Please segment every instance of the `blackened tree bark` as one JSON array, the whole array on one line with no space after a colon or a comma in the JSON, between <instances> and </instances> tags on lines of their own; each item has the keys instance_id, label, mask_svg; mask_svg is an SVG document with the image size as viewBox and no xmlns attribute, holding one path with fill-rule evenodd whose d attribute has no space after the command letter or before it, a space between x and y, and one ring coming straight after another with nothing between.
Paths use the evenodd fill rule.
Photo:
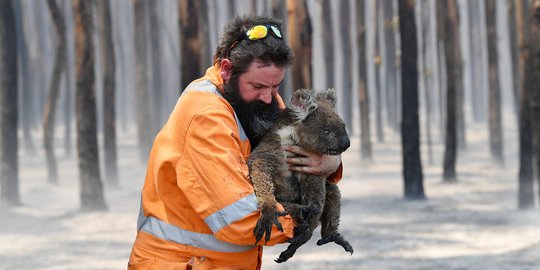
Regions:
<instances>
[{"instance_id":1,"label":"blackened tree bark","mask_svg":"<svg viewBox=\"0 0 540 270\"><path fill-rule=\"evenodd\" d=\"M100 177L98 147L97 142L95 88L94 59L94 51L92 39L93 30L92 13L92 2L84 0L72 0L76 27L75 41L76 49L76 74L77 81L76 102L77 134L77 146L79 161L81 209L85 211L95 211L107 209L104 198L102 183Z\"/></svg>"},{"instance_id":2,"label":"blackened tree bark","mask_svg":"<svg viewBox=\"0 0 540 270\"><path fill-rule=\"evenodd\" d=\"M288 23L289 43L295 56L295 60L291 67L292 75L292 81L293 91L300 88L312 88L312 27L307 8L307 4L305 0L298 1L296 0L286 0L288 19Z\"/></svg>"},{"instance_id":3,"label":"blackened tree bark","mask_svg":"<svg viewBox=\"0 0 540 270\"><path fill-rule=\"evenodd\" d=\"M48 8L55 25L57 37L56 44L56 49L55 62L51 80L50 81L48 98L43 117L43 142L46 155L48 174L48 181L52 184L58 184L57 162L54 152L54 137L55 117L59 94L60 86L60 79L63 72L65 72L65 65L66 61L65 57L66 43L66 28L63 14L60 9L55 0L48 0Z\"/></svg>"},{"instance_id":4,"label":"blackened tree bark","mask_svg":"<svg viewBox=\"0 0 540 270\"><path fill-rule=\"evenodd\" d=\"M163 99L164 92L162 84L163 79L162 74L162 48L161 35L158 29L162 28L160 24L160 16L159 1L148 1L148 8L150 31L150 40L153 41L148 44L150 46L151 70L151 95L149 95L149 103L150 107L152 128L151 137L153 138L159 131L162 125L165 113L163 107L162 99ZM201 3L205 1L197 1Z\"/></svg>"},{"instance_id":5,"label":"blackened tree bark","mask_svg":"<svg viewBox=\"0 0 540 270\"><path fill-rule=\"evenodd\" d=\"M514 108L517 116L519 113L519 107L520 93L519 88L521 78L519 76L519 62L518 58L519 50L518 45L517 28L516 24L517 20L516 16L517 12L515 9L516 5L514 0L508 0L507 5L508 21L510 40L509 38L510 46L511 63L512 65L511 71L513 85L514 103Z\"/></svg>"},{"instance_id":6,"label":"blackened tree bark","mask_svg":"<svg viewBox=\"0 0 540 270\"><path fill-rule=\"evenodd\" d=\"M339 5L340 7L340 16L339 23L341 31L339 36L341 37L341 46L343 58L342 83L343 81L342 89L336 89L341 94L338 99L338 103L343 108L342 113L342 117L348 129L353 130L351 101L352 97L352 60L350 56L352 50L352 46L350 21L349 11L350 13L349 1L340 1Z\"/></svg>"},{"instance_id":7,"label":"blackened tree bark","mask_svg":"<svg viewBox=\"0 0 540 270\"><path fill-rule=\"evenodd\" d=\"M147 0L133 0L134 16L134 44L136 68L136 83L135 87L136 93L136 109L137 129L139 148L139 154L141 162L146 162L150 151L151 143L151 127L149 103L149 95L147 71L148 70L147 51L146 43L147 37L146 27L145 26L147 19L145 12Z\"/></svg>"},{"instance_id":8,"label":"blackened tree bark","mask_svg":"<svg viewBox=\"0 0 540 270\"><path fill-rule=\"evenodd\" d=\"M495 0L486 0L485 4L486 10L487 39L488 47L489 77L489 128L490 148L491 154L495 161L500 164L504 163L503 152L503 138L501 112L501 93L499 84L498 67L497 42L496 23L496 7Z\"/></svg>"},{"instance_id":9,"label":"blackened tree bark","mask_svg":"<svg viewBox=\"0 0 540 270\"><path fill-rule=\"evenodd\" d=\"M457 56L461 56L458 51L460 45L457 36L459 35L457 17L457 4L455 0L437 2L441 5L445 5L444 10L446 10L444 32L440 34L443 36L445 50L447 81L447 89L446 94L447 98L446 107L446 125L445 148L443 170L443 182L456 182L456 171L455 167L456 161L457 137L457 121L456 123L457 113L456 108L457 88L460 87L458 79L458 74L460 67L456 63Z\"/></svg>"},{"instance_id":10,"label":"blackened tree bark","mask_svg":"<svg viewBox=\"0 0 540 270\"><path fill-rule=\"evenodd\" d=\"M74 92L73 87L73 70L75 69L73 65L74 61L73 60L74 57L72 53L73 52L70 47L73 44L66 44L65 56L66 62L65 71L65 83L64 114L64 121L65 125L64 136L64 144L65 156L70 157L72 156L72 118L73 110L72 93ZM73 20L72 11L70 5L70 0L63 0L63 7L65 16L66 28L66 40L73 40L72 36L73 34Z\"/></svg>"},{"instance_id":11,"label":"blackened tree bark","mask_svg":"<svg viewBox=\"0 0 540 270\"><path fill-rule=\"evenodd\" d=\"M110 0L100 0L98 3L99 25L102 63L103 91L103 113L104 117L103 121L105 170L105 179L112 187L119 187L118 176L116 142L116 138L115 87L115 80L116 68L115 57L112 34L112 27L110 7Z\"/></svg>"},{"instance_id":12,"label":"blackened tree bark","mask_svg":"<svg viewBox=\"0 0 540 270\"><path fill-rule=\"evenodd\" d=\"M533 0L529 8L529 26L527 48L528 46L528 53L527 68L530 72L531 78L527 79L528 83L527 86L530 96L530 102L532 117L534 145L534 153L536 156L536 164L537 175L540 175L540 0ZM540 184L539 187L538 195L540 196ZM536 178L540 180L540 176Z\"/></svg>"},{"instance_id":13,"label":"blackened tree bark","mask_svg":"<svg viewBox=\"0 0 540 270\"><path fill-rule=\"evenodd\" d=\"M423 177L421 160L420 155L420 142L418 106L418 81L417 58L417 39L415 20L415 0L399 0L400 34L402 49L401 59L402 65L402 119L401 132L403 152L403 163L404 191L406 199L425 199L423 184Z\"/></svg>"},{"instance_id":14,"label":"blackened tree bark","mask_svg":"<svg viewBox=\"0 0 540 270\"><path fill-rule=\"evenodd\" d=\"M395 16L394 11L393 4L395 0L383 0L382 4L384 23L384 29L385 51L384 64L386 72L386 84L387 106L387 120L390 127L397 131L398 127L397 96L397 74L396 51L396 39L395 41L396 22L397 16Z\"/></svg>"},{"instance_id":15,"label":"blackened tree bark","mask_svg":"<svg viewBox=\"0 0 540 270\"><path fill-rule=\"evenodd\" d=\"M432 138L431 137L431 99L432 101L431 92L435 89L429 86L432 85L427 83L432 80L433 72L429 69L430 65L427 52L429 35L430 13L430 4L428 0L421 0L421 24L422 34L421 32L422 40L422 47L421 51L422 55L423 69L424 78L422 82L424 90L426 105L425 103L426 115L425 121L426 127L426 140L428 151L428 156L429 164L433 164ZM390 114L390 107L388 110Z\"/></svg>"},{"instance_id":16,"label":"blackened tree bark","mask_svg":"<svg viewBox=\"0 0 540 270\"><path fill-rule=\"evenodd\" d=\"M515 17L517 44L518 52L517 57L518 63L517 65L518 69L515 78L519 78L519 134L519 149L520 161L518 177L518 208L523 209L534 208L534 198L533 147L531 123L531 116L529 102L529 90L535 86L531 84L531 80L534 75L533 70L533 66L526 68L526 64L531 63L527 50L528 39L527 28L525 18L528 14L527 1L523 0L514 0L515 6Z\"/></svg>"},{"instance_id":17,"label":"blackened tree bark","mask_svg":"<svg viewBox=\"0 0 540 270\"><path fill-rule=\"evenodd\" d=\"M326 87L328 88L335 87L334 76L335 65L334 62L334 42L333 37L331 9L330 0L322 0L321 18L322 24L322 38L324 45L323 53L324 55L324 63L326 82ZM359 16L363 18L363 15L359 15Z\"/></svg>"},{"instance_id":18,"label":"blackened tree bark","mask_svg":"<svg viewBox=\"0 0 540 270\"><path fill-rule=\"evenodd\" d=\"M201 11L200 1L194 0L179 0L178 4L179 6L179 31L181 54L181 91L195 79L201 77L201 71L202 67L201 58L201 37L203 34L200 30L201 23L199 20L199 15Z\"/></svg>"},{"instance_id":19,"label":"blackened tree bark","mask_svg":"<svg viewBox=\"0 0 540 270\"><path fill-rule=\"evenodd\" d=\"M380 81L381 73L381 68L382 60L380 51L379 32L379 27L380 9L377 0L373 0L373 24L372 24L374 35L373 34L374 42L374 59L375 65L374 69L375 75L374 81L375 89L375 100L376 122L376 133L378 142L384 142L383 122L382 97L382 90Z\"/></svg>"},{"instance_id":20,"label":"blackened tree bark","mask_svg":"<svg viewBox=\"0 0 540 270\"><path fill-rule=\"evenodd\" d=\"M18 139L17 135L18 125L18 117L17 106L18 102L17 87L17 36L14 6L16 0L0 0L0 108L0 138L1 157L0 164L0 206L5 207L10 207L20 205L21 203L19 192L18 161Z\"/></svg>"},{"instance_id":21,"label":"blackened tree bark","mask_svg":"<svg viewBox=\"0 0 540 270\"><path fill-rule=\"evenodd\" d=\"M358 53L359 85L358 94L359 98L360 116L361 155L363 159L372 159L372 147L370 137L369 98L367 88L367 78L366 61L367 57L366 48L366 36L365 13L365 0L359 0L357 3L357 35Z\"/></svg>"}]
</instances>

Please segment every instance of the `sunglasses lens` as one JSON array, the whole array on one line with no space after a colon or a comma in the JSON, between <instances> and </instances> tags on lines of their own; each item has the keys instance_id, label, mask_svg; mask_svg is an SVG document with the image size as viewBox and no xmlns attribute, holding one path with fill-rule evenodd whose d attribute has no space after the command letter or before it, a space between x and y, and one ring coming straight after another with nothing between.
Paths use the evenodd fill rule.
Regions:
<instances>
[{"instance_id":1,"label":"sunglasses lens","mask_svg":"<svg viewBox=\"0 0 540 270\"><path fill-rule=\"evenodd\" d=\"M253 27L247 31L247 37L251 40L256 40L264 38L267 36L268 31L267 27L262 25L258 25Z\"/></svg>"},{"instance_id":2,"label":"sunglasses lens","mask_svg":"<svg viewBox=\"0 0 540 270\"><path fill-rule=\"evenodd\" d=\"M282 38L281 31L277 27L272 25L271 27L270 25L270 27L275 35L279 38Z\"/></svg>"}]
</instances>

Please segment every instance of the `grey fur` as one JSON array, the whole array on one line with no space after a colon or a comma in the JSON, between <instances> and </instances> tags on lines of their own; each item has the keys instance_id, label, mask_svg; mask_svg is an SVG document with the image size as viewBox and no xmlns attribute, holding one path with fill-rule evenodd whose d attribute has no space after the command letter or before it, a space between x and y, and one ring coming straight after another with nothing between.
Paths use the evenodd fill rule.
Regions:
<instances>
[{"instance_id":1,"label":"grey fur","mask_svg":"<svg viewBox=\"0 0 540 270\"><path fill-rule=\"evenodd\" d=\"M300 89L295 92L287 109L282 112L279 118L272 128L262 139L260 143L253 151L248 160L248 164L250 171L250 178L253 184L261 211L261 216L254 231L258 243L265 235L265 241L269 241L272 226L275 225L282 230L278 217L288 213L296 220L295 234L286 250L280 254L276 262L283 262L292 257L297 249L311 238L313 232L321 221L321 233L322 239L316 244L320 245L330 242L335 242L352 254L353 249L338 231L338 227L340 215L340 195L339 188L334 184L329 182L323 177L309 174L290 172L286 163L286 156L291 154L283 150L283 146L287 144L297 145L310 152L333 155L339 155L351 145L343 122L335 111L335 91L331 89L318 92L307 89ZM287 212L278 212L276 208L276 202L282 203Z\"/></svg>"}]
</instances>

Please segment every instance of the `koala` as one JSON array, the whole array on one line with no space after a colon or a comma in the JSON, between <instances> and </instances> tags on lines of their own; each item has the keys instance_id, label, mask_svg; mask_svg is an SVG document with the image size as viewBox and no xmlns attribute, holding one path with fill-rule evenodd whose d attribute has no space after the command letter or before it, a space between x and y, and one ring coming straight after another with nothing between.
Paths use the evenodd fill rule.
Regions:
<instances>
[{"instance_id":1,"label":"koala","mask_svg":"<svg viewBox=\"0 0 540 270\"><path fill-rule=\"evenodd\" d=\"M254 188L261 214L254 232L258 243L265 234L265 240L269 241L272 226L276 225L278 229L283 230L278 218L288 213L295 219L296 223L294 238L289 240L290 244L285 251L281 253L276 262L281 263L292 257L298 248L309 240L320 221L321 225L321 239L317 242L319 246L333 241L352 254L353 248L338 231L340 215L340 202L341 196L337 185L328 182L324 177L308 174L289 171L285 158L293 155L283 149L283 145L297 145L311 152L330 155L338 155L345 151L351 144L343 122L335 111L336 98L334 88L317 92L306 89L300 89L293 93L289 106L281 112L280 116L271 129L263 137L260 142L253 150L248 159L248 164L250 176ZM284 207L286 212L277 211L275 202L280 202Z\"/></svg>"}]
</instances>

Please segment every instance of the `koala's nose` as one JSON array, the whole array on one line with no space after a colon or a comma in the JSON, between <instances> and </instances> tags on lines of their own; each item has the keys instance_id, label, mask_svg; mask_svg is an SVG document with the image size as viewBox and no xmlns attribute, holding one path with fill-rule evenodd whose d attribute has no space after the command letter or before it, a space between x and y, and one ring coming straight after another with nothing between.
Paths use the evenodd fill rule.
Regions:
<instances>
[{"instance_id":1,"label":"koala's nose","mask_svg":"<svg viewBox=\"0 0 540 270\"><path fill-rule=\"evenodd\" d=\"M341 138L341 143L340 147L342 151L343 152L349 148L350 146L350 140L348 136L349 135L342 135Z\"/></svg>"}]
</instances>

